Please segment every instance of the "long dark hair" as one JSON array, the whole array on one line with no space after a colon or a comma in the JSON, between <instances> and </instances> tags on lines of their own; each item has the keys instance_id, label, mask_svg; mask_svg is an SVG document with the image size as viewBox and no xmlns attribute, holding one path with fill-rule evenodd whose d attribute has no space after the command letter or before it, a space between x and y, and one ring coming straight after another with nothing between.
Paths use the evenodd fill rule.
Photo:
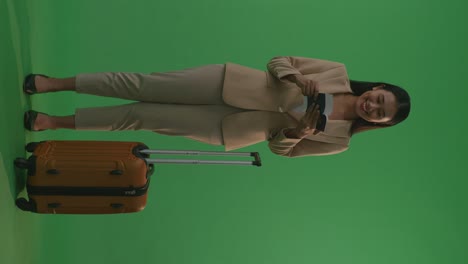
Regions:
<instances>
[{"instance_id":1,"label":"long dark hair","mask_svg":"<svg viewBox=\"0 0 468 264\"><path fill-rule=\"evenodd\" d=\"M371 90L375 87L382 87L382 89L386 90L394 94L396 98L398 105L397 104L398 110L393 119L387 122L383 123L372 123L365 120L361 118L355 121L351 129L351 134L373 129L387 127L395 125L403 121L408 117L411 107L409 94L402 88L398 86L386 83L380 82L367 82L350 80L350 85L354 95L359 96L366 92Z\"/></svg>"}]
</instances>

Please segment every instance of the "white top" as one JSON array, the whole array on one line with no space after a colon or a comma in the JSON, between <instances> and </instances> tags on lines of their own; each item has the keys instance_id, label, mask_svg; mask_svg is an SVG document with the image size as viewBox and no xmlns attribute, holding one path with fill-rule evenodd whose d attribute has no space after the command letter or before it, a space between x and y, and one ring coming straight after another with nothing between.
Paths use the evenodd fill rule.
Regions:
<instances>
[{"instance_id":1,"label":"white top","mask_svg":"<svg viewBox=\"0 0 468 264\"><path fill-rule=\"evenodd\" d=\"M325 105L323 114L327 117L327 122L328 120L328 115L332 113L333 107L333 95L331 94L325 94ZM304 96L303 104L299 106L292 110L301 113L305 113L307 109L308 101L308 100L307 96Z\"/></svg>"}]
</instances>

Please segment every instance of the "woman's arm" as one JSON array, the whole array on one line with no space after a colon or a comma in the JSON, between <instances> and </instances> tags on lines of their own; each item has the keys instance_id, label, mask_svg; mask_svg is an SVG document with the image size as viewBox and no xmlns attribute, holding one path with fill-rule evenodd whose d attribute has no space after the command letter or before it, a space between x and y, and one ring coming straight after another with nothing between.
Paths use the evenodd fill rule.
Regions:
<instances>
[{"instance_id":1,"label":"woman's arm","mask_svg":"<svg viewBox=\"0 0 468 264\"><path fill-rule=\"evenodd\" d=\"M272 75L281 80L292 78L290 75L303 75L320 73L328 70L340 67L345 67L344 64L336 62L310 58L301 57L281 56L272 58L268 63L267 68Z\"/></svg>"},{"instance_id":2,"label":"woman's arm","mask_svg":"<svg viewBox=\"0 0 468 264\"><path fill-rule=\"evenodd\" d=\"M306 139L300 139L288 138L285 134L288 130L287 128L278 130L269 141L268 145L271 151L276 154L283 156L289 157L312 156L330 155L339 153L344 151L348 149L348 145L344 145L329 143L314 141Z\"/></svg>"},{"instance_id":3,"label":"woman's arm","mask_svg":"<svg viewBox=\"0 0 468 264\"><path fill-rule=\"evenodd\" d=\"M302 75L300 71L292 65L292 57L274 57L268 62L267 67L268 71L274 76L278 79L282 80L286 79L290 79L289 78L285 78L283 77L298 75Z\"/></svg>"},{"instance_id":4,"label":"woman's arm","mask_svg":"<svg viewBox=\"0 0 468 264\"><path fill-rule=\"evenodd\" d=\"M346 150L348 146L341 146L343 145L312 141L305 138L311 135L315 135L320 131L316 129L316 126L320 116L319 107L317 104L312 104L304 115L299 121L296 127L292 128L287 128L275 129L270 133L269 146L272 152L276 154L290 157L310 155L323 155L334 154Z\"/></svg>"}]
</instances>

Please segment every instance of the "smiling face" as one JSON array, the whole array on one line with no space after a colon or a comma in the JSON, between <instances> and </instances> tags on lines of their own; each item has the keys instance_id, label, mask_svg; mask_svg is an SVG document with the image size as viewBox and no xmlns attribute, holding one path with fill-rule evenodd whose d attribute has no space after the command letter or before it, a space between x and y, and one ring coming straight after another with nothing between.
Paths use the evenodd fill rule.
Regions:
<instances>
[{"instance_id":1,"label":"smiling face","mask_svg":"<svg viewBox=\"0 0 468 264\"><path fill-rule=\"evenodd\" d=\"M392 120L396 114L398 110L398 105L397 100L395 96L392 92L385 90L380 87L375 87L371 90L366 92L359 96L356 102L355 106L355 110L358 116L363 119L369 122L376 123L384 123Z\"/></svg>"}]
</instances>

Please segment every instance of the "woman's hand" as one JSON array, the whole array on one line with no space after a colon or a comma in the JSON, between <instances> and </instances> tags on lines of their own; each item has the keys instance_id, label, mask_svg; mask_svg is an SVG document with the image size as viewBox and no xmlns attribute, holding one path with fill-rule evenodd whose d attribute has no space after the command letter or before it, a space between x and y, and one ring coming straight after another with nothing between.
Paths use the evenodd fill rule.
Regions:
<instances>
[{"instance_id":1,"label":"woman's hand","mask_svg":"<svg viewBox=\"0 0 468 264\"><path fill-rule=\"evenodd\" d=\"M288 129L284 132L286 137L291 138L295 138L302 139L312 134L317 135L320 131L316 129L316 127L320 117L320 113L318 104L313 103L307 110L305 114L301 119L298 124L296 128Z\"/></svg>"},{"instance_id":2,"label":"woman's hand","mask_svg":"<svg viewBox=\"0 0 468 264\"><path fill-rule=\"evenodd\" d=\"M317 84L317 83L312 80L306 78L304 75L300 74L296 74L294 75L290 75L286 77L288 80L296 84L301 90L303 95L308 96L312 96L316 99L318 95L319 91Z\"/></svg>"}]
</instances>

